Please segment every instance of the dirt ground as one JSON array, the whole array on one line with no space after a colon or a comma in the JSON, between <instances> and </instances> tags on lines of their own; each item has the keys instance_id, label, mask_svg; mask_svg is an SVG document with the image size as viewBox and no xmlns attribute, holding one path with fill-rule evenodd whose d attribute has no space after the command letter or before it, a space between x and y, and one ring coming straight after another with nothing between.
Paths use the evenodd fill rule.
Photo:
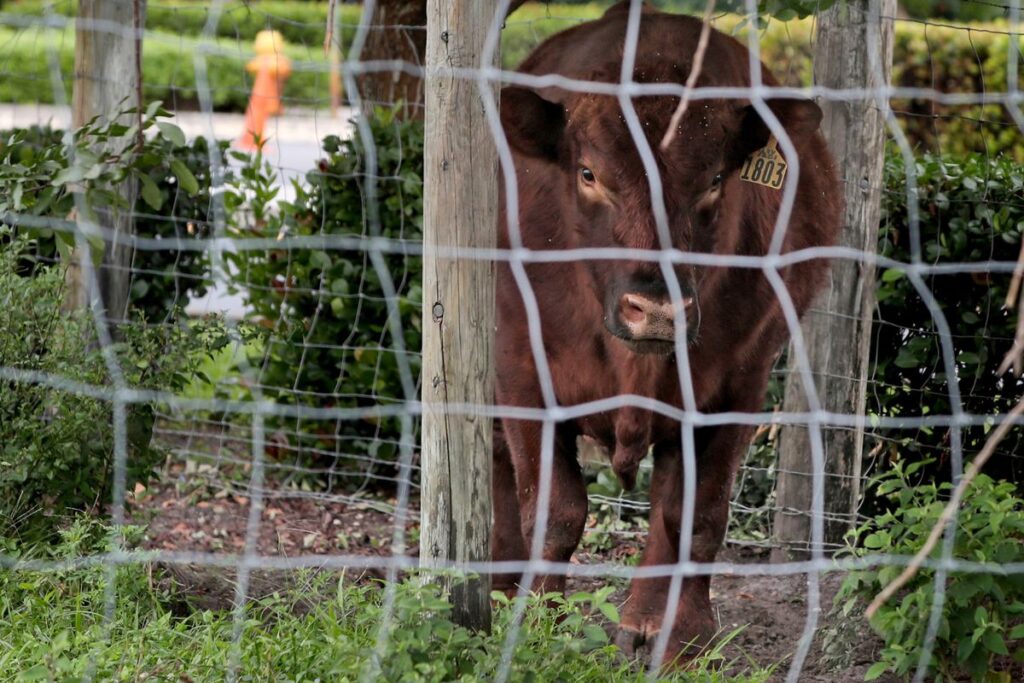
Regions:
<instances>
[{"instance_id":1,"label":"dirt ground","mask_svg":"<svg viewBox=\"0 0 1024 683\"><path fill-rule=\"evenodd\" d=\"M807 620L807 576L758 576L718 575L712 582L713 601L723 633L744 627L724 652L740 668L747 662L778 666L775 680L783 681ZM144 545L147 549L212 552L230 554L243 552L250 502L247 496L231 493L220 487L189 484L181 471L171 471L164 484L137 490L129 500L129 519L148 525ZM259 554L275 556L346 554L387 556L393 529L393 517L370 503L351 504L317 500L298 494L270 491L265 504L258 547ZM822 577L822 610L814 643L799 681L839 683L862 681L879 643L861 624L846 624L856 632L855 647L845 647L846 662L839 672L827 669L822 660L828 614L841 577L833 574ZM228 608L234 596L233 570L177 564L165 568L193 608ZM252 575L250 594L257 597L281 590L294 580L295 572L259 571ZM611 549L596 553L581 549L573 559L581 563L622 559L639 551L639 541L625 538ZM727 547L720 558L738 562L766 562L766 557ZM603 584L602 579L570 578L569 590L593 590ZM366 578L380 578L383 572L372 570L359 573ZM614 598L620 603L625 597L624 582ZM418 552L414 541L410 540L410 555ZM415 521L407 527L415 539Z\"/></svg>"}]
</instances>

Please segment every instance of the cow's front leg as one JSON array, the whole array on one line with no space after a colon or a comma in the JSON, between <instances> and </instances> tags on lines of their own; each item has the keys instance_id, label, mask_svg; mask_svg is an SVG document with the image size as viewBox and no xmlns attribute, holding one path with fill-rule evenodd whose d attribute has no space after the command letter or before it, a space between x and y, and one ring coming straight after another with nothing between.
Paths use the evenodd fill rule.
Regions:
<instances>
[{"instance_id":1,"label":"cow's front leg","mask_svg":"<svg viewBox=\"0 0 1024 683\"><path fill-rule=\"evenodd\" d=\"M528 550L524 542L514 468L510 452L500 420L494 421L493 447L492 494L493 501L492 558L495 562L522 562L529 558ZM492 587L511 595L515 594L521 575L517 570L495 574L492 578Z\"/></svg>"},{"instance_id":2,"label":"cow's front leg","mask_svg":"<svg viewBox=\"0 0 1024 683\"><path fill-rule=\"evenodd\" d=\"M752 435L751 427L727 426L697 430L697 479L690 560L697 562L713 562L724 537L728 519L730 491L741 456ZM650 530L641 565L645 567L660 566L668 572L679 560L683 497L683 470L681 448L664 447L656 450L651 490ZM670 590L671 577L634 578L628 600L625 604L616 642L627 655L633 656L640 648L650 651L663 627ZM664 662L694 655L709 643L717 630L710 603L710 576L692 576L684 578L668 641Z\"/></svg>"},{"instance_id":3,"label":"cow's front leg","mask_svg":"<svg viewBox=\"0 0 1024 683\"><path fill-rule=\"evenodd\" d=\"M568 562L576 548L584 530L587 512L587 497L584 479L576 455L576 430L570 425L558 425L555 430L552 472L544 472L541 467L542 423L529 421L505 420L505 431L514 477L522 537L518 552L528 554L533 545L533 539L537 532L538 504L542 479L550 476L550 494L541 555L542 559L555 562ZM531 586L534 591L540 593L564 591L565 576L560 574L538 575ZM500 549L495 547L495 556L500 555ZM514 587L505 586L508 593Z\"/></svg>"}]
</instances>

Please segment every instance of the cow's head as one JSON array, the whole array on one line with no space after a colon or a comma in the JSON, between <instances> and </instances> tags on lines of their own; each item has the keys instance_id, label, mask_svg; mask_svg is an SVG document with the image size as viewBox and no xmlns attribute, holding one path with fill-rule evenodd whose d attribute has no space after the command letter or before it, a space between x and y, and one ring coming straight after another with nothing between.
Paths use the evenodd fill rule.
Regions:
<instances>
[{"instance_id":1,"label":"cow's head","mask_svg":"<svg viewBox=\"0 0 1024 683\"><path fill-rule=\"evenodd\" d=\"M661 248L647 174L617 98L609 96L544 92L512 86L501 93L501 119L510 145L517 154L554 165L560 170L562 200L571 223L569 244L576 247L613 247L651 250ZM658 147L678 101L677 97L639 97L632 101L658 167L671 245L685 252L742 253L741 193L750 189L740 186L739 171L746 157L769 142L770 130L749 102L693 100L670 147L663 151ZM696 268L684 265L674 267L680 296L674 301L660 265L650 260L588 260L594 290L602 301L605 329L638 353L671 353L674 347L676 317L684 314L690 343L697 337L700 326L710 322L702 311L702 300L712 301L714 288L721 285L720 268ZM811 101L795 99L770 99L767 104L792 138L813 134L819 124L822 111Z\"/></svg>"}]
</instances>

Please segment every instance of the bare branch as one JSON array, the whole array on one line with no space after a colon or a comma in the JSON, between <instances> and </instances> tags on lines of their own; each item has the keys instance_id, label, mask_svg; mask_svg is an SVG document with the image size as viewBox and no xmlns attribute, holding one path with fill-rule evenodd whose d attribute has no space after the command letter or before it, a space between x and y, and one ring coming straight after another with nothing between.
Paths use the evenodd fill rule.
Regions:
<instances>
[{"instance_id":1,"label":"bare branch","mask_svg":"<svg viewBox=\"0 0 1024 683\"><path fill-rule=\"evenodd\" d=\"M324 55L328 57L333 40L336 14L337 0L329 0L324 45Z\"/></svg>"},{"instance_id":2,"label":"bare branch","mask_svg":"<svg viewBox=\"0 0 1024 683\"><path fill-rule=\"evenodd\" d=\"M1017 265L1014 271L1008 291L1004 306L1009 309L1013 309L1020 289L1021 281L1024 276L1024 239L1022 239L1020 252L1018 258Z\"/></svg>"},{"instance_id":3,"label":"bare branch","mask_svg":"<svg viewBox=\"0 0 1024 683\"><path fill-rule=\"evenodd\" d=\"M1019 294L1018 317L1013 346L1007 353L998 369L997 374L1001 375L1005 373L1012 367L1015 375L1021 375L1024 371L1024 291L1021 291L1021 281L1024 276L1024 240L1022 240L1021 249L1009 288L1005 305L1006 309L1013 309Z\"/></svg>"},{"instance_id":4,"label":"bare branch","mask_svg":"<svg viewBox=\"0 0 1024 683\"><path fill-rule=\"evenodd\" d=\"M685 92L672 116L668 127L660 144L662 150L667 149L676 135L677 129L688 107L691 95L702 69L704 58L709 40L711 28L711 19L715 5L715 0L708 0L703 18L703 24L690 73L685 84Z\"/></svg>"}]
</instances>

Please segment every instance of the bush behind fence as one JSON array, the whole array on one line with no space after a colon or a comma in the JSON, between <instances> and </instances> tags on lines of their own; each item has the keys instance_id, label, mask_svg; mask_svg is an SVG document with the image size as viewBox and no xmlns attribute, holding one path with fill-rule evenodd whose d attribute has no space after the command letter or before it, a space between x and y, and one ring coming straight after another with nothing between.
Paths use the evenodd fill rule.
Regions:
<instances>
[{"instance_id":1,"label":"bush behind fence","mask_svg":"<svg viewBox=\"0 0 1024 683\"><path fill-rule=\"evenodd\" d=\"M327 13L324 3L255 2L226 3L216 26L214 47L206 57L211 100L215 110L244 111L252 80L244 69L256 31L266 28L280 30L289 44L285 53L303 66L290 76L285 92L289 103L310 108L328 105L328 63L322 49ZM1006 92L1008 87L1009 24L1003 20L964 26L901 21L896 24L892 83L901 87L931 88L941 92ZM63 31L38 27L46 4L34 1L8 4L0 15L0 45L10 46L0 66L0 102L53 103L54 95L49 56L56 52L68 100L70 95L74 42L70 27ZM914 146L937 153L1009 153L1018 161L1024 161L1024 143L1016 126L999 105L944 106L927 99L891 103ZM147 98L164 100L176 108L194 108L198 106L193 56L201 43L210 8L193 3L175 2L154 5L148 9L143 71ZM599 5L526 4L509 18L502 33L502 58L505 68L514 68L539 42L556 32L600 15L604 8ZM761 57L788 86L811 84L813 19L770 21L760 33ZM359 6L341 4L339 8L341 45L349 47L362 20ZM716 21L717 28L747 40L742 18L726 14ZM77 4L66 1L53 4L58 20L71 21ZM15 28L29 21L31 28ZM1017 85L1024 86L1024 74Z\"/></svg>"}]
</instances>

